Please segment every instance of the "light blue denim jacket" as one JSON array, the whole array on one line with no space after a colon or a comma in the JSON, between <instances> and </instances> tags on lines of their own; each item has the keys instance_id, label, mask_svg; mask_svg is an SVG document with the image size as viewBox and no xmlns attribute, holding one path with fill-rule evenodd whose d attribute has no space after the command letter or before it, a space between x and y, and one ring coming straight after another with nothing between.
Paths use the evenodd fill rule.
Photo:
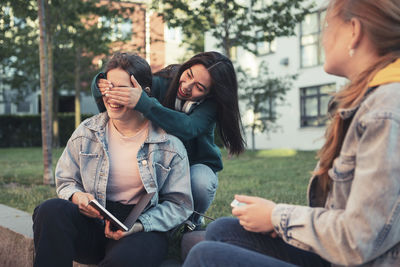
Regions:
<instances>
[{"instance_id":1,"label":"light blue denim jacket","mask_svg":"<svg viewBox=\"0 0 400 267\"><path fill-rule=\"evenodd\" d=\"M317 176L311 178L308 190L309 207L293 205L279 204L273 210L272 219L275 229L286 242L299 248L314 252L329 261L334 266L400 266L400 83L390 83L377 88L356 108L345 110L339 110L341 118L352 119L344 140L339 156L334 160L333 166L328 173L333 182L331 190L326 199L322 201L318 195L317 184Z\"/></svg>"},{"instance_id":2,"label":"light blue denim jacket","mask_svg":"<svg viewBox=\"0 0 400 267\"><path fill-rule=\"evenodd\" d=\"M139 171L146 192L157 192L139 218L144 227L144 231L167 231L185 221L192 214L193 204L191 190L189 164L185 148L179 139L166 133L161 129L149 123L149 135L139 150L137 156ZM109 175L109 153L105 129L109 118L105 111L86 120L74 131L65 149L58 162L55 173L57 193L60 198L68 200L76 192L87 192L91 194L104 206L106 201L106 188Z\"/></svg>"}]
</instances>

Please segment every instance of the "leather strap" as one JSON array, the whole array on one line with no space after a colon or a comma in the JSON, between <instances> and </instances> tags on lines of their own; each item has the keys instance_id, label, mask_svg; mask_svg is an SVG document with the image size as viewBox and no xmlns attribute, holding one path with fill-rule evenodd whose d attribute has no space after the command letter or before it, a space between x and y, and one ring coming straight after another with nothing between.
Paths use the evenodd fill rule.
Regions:
<instances>
[{"instance_id":1,"label":"leather strap","mask_svg":"<svg viewBox=\"0 0 400 267\"><path fill-rule=\"evenodd\" d=\"M154 196L155 192L151 192L153 193L148 193L142 196L138 202L132 209L130 213L124 222L125 225L130 229L132 228L134 224L137 220L140 215L152 198Z\"/></svg>"}]
</instances>

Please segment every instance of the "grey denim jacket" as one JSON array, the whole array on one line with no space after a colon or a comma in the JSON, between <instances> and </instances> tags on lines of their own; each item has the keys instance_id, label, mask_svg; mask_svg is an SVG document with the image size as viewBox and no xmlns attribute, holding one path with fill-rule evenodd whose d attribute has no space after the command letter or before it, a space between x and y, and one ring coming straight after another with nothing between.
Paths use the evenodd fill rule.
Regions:
<instances>
[{"instance_id":1,"label":"grey denim jacket","mask_svg":"<svg viewBox=\"0 0 400 267\"><path fill-rule=\"evenodd\" d=\"M189 164L185 148L179 139L166 133L161 129L149 123L149 132L148 137L138 152L137 158L140 176L147 192L158 192L153 197L139 218L144 227L144 231L167 231L182 223L192 214L193 202L191 191ZM55 174L56 180L57 193L60 198L68 200L76 192L90 192L104 207L106 200L106 188L109 175L109 155L105 129L109 119L107 113L103 112L90 118L81 123L71 136L63 153L58 161Z\"/></svg>"},{"instance_id":2,"label":"grey denim jacket","mask_svg":"<svg viewBox=\"0 0 400 267\"><path fill-rule=\"evenodd\" d=\"M390 83L379 87L369 94L359 106L353 109L339 110L341 118L352 119L344 140L339 156L334 160L333 166L328 173L333 182L331 190L326 199L322 201L318 196L316 176L311 177L308 189L308 198L310 207L293 205L279 204L273 210L272 219L275 229L286 242L299 248L316 253L336 266L400 266L400 87L400 83ZM325 202L324 207L320 205Z\"/></svg>"}]
</instances>

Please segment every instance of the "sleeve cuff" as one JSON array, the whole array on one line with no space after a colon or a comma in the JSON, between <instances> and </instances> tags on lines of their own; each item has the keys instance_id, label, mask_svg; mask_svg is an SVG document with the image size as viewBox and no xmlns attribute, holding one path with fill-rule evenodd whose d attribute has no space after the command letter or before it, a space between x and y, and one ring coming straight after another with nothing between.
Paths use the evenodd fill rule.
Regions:
<instances>
[{"instance_id":1,"label":"sleeve cuff","mask_svg":"<svg viewBox=\"0 0 400 267\"><path fill-rule=\"evenodd\" d=\"M134 108L134 110L136 110L144 114L146 114L149 110L151 106L151 99L143 90L140 97L140 98L138 102Z\"/></svg>"},{"instance_id":2,"label":"sleeve cuff","mask_svg":"<svg viewBox=\"0 0 400 267\"><path fill-rule=\"evenodd\" d=\"M100 112L104 112L106 109L103 102L101 93L97 85L97 83L98 79L103 78L105 78L105 74L103 72L99 72L93 79L91 85L91 89L92 95L94 98L97 106Z\"/></svg>"},{"instance_id":3,"label":"sleeve cuff","mask_svg":"<svg viewBox=\"0 0 400 267\"><path fill-rule=\"evenodd\" d=\"M272 223L274 227L274 230L285 240L289 240L291 239L291 235L289 231L289 226L291 214L295 208L295 206L286 204L277 204L272 211L271 220Z\"/></svg>"},{"instance_id":4,"label":"sleeve cuff","mask_svg":"<svg viewBox=\"0 0 400 267\"><path fill-rule=\"evenodd\" d=\"M65 189L61 192L58 194L59 199L60 198L66 200L71 201L72 195L77 192L81 192L83 191L77 188L73 188L71 189L65 190Z\"/></svg>"},{"instance_id":5,"label":"sleeve cuff","mask_svg":"<svg viewBox=\"0 0 400 267\"><path fill-rule=\"evenodd\" d=\"M143 226L143 230L144 232L148 232L152 231L152 225L150 221L150 219L148 215L144 213L145 214L141 214L138 219L141 223Z\"/></svg>"}]
</instances>

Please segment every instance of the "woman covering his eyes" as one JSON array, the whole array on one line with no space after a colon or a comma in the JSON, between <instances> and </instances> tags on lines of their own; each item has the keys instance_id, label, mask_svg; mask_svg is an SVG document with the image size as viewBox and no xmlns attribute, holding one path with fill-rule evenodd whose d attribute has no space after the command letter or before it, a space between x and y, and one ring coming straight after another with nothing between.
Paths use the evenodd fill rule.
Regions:
<instances>
[{"instance_id":1,"label":"woman covering his eyes","mask_svg":"<svg viewBox=\"0 0 400 267\"><path fill-rule=\"evenodd\" d=\"M132 108L144 114L144 116L170 134L177 136L184 144L187 150L190 163L191 186L194 203L194 209L198 212L202 213L206 212L214 198L218 183L217 172L223 169L220 150L214 142L214 132L216 125L222 141L230 154L240 154L244 149L244 142L241 132L241 122L238 104L238 88L236 74L231 61L226 57L217 52L205 52L196 55L182 65L171 65L153 75L152 97L144 93L140 87L120 88L105 79L104 74L100 73L95 77L92 83L92 92L100 111L104 110L102 95L106 95L113 104ZM197 226L201 225L202 217L194 213L190 220Z\"/></svg>"}]
</instances>

